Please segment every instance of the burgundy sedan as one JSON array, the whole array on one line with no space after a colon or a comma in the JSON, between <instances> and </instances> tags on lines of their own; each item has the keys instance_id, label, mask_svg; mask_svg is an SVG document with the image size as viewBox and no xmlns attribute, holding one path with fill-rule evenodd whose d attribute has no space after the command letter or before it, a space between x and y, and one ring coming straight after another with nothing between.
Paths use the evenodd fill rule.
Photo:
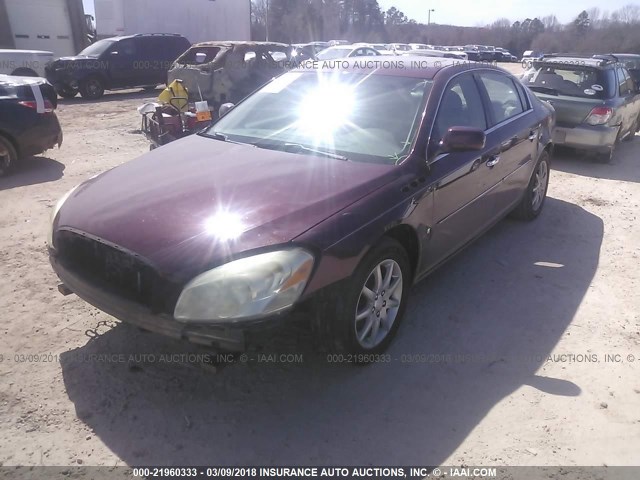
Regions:
<instances>
[{"instance_id":1,"label":"burgundy sedan","mask_svg":"<svg viewBox=\"0 0 640 480\"><path fill-rule=\"evenodd\" d=\"M278 77L231 109L207 130L161 148L89 180L70 191L55 207L49 240L51 264L61 280L60 292L75 294L113 317L159 333L225 349L242 350L248 331L271 325L294 308L312 306L311 325L320 342L334 350L361 354L382 352L389 344L402 321L411 286L509 213L527 221L538 217L546 200L554 113L504 70L483 64L457 64L451 60L404 57L389 68L361 64L359 59L295 70Z\"/></svg>"}]
</instances>

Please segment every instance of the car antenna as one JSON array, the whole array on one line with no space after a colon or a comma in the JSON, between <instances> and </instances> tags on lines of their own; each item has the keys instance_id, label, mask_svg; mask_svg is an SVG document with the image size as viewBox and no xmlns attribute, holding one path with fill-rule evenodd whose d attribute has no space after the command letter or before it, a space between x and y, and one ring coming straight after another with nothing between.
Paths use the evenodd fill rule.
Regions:
<instances>
[{"instance_id":1,"label":"car antenna","mask_svg":"<svg viewBox=\"0 0 640 480\"><path fill-rule=\"evenodd\" d=\"M199 82L197 82L198 92L199 90L200 100L203 101L204 101L203 98L200 86L199 87Z\"/></svg>"}]
</instances>

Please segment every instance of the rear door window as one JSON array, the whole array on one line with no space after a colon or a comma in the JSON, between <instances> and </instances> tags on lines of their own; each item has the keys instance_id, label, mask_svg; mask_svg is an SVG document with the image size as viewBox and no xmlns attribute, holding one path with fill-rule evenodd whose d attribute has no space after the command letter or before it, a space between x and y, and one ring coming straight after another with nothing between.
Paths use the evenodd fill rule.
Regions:
<instances>
[{"instance_id":1,"label":"rear door window","mask_svg":"<svg viewBox=\"0 0 640 480\"><path fill-rule=\"evenodd\" d=\"M628 76L624 68L620 67L616 69L617 77L618 77L619 93L620 96L628 96L631 92L631 88L629 87Z\"/></svg>"},{"instance_id":2,"label":"rear door window","mask_svg":"<svg viewBox=\"0 0 640 480\"><path fill-rule=\"evenodd\" d=\"M156 39L151 37L146 38L144 37L138 40L139 52L139 57L144 60L156 60L161 58L162 47Z\"/></svg>"},{"instance_id":3,"label":"rear door window","mask_svg":"<svg viewBox=\"0 0 640 480\"><path fill-rule=\"evenodd\" d=\"M137 55L137 50L136 45L133 39L127 39L118 42L113 48L112 46L112 51L118 51L119 54L130 57Z\"/></svg>"},{"instance_id":4,"label":"rear door window","mask_svg":"<svg viewBox=\"0 0 640 480\"><path fill-rule=\"evenodd\" d=\"M479 75L480 80L486 90L490 103L492 115L493 125L498 124L524 112L524 109L520 95L514 82L511 78L501 73L483 73Z\"/></svg>"}]
</instances>

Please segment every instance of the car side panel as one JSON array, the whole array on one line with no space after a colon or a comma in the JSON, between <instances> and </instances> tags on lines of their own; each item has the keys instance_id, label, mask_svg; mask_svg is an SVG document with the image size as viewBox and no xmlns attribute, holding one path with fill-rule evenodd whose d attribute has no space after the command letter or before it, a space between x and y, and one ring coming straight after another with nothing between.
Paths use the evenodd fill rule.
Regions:
<instances>
[{"instance_id":1,"label":"car side panel","mask_svg":"<svg viewBox=\"0 0 640 480\"><path fill-rule=\"evenodd\" d=\"M513 84L509 92L521 106L522 112L508 119L497 123L491 102L501 97L500 91L489 92L483 80L485 73L493 76L494 89L497 84L507 88L508 83L496 82L496 72L480 72L476 74L476 79L482 93L485 109L489 112L492 126L487 132L487 144L495 145L494 154L501 159L492 169L499 185L494 196L493 208L496 216L501 216L505 210L511 209L513 205L519 201L523 191L529 183L530 165L537 149L537 144L540 125L534 112L531 103L519 83L508 77Z\"/></svg>"},{"instance_id":2,"label":"car side panel","mask_svg":"<svg viewBox=\"0 0 640 480\"><path fill-rule=\"evenodd\" d=\"M409 228L419 244L426 242L432 217L433 203L433 193L426 181L427 172L423 159L408 160L395 171L390 173L388 182L382 187L319 224L295 239L296 243L304 245L314 251L322 251L320 262L315 267L315 272L305 292L307 296L320 289L350 276L369 249L377 243L381 237L390 230L401 225Z\"/></svg>"}]
</instances>

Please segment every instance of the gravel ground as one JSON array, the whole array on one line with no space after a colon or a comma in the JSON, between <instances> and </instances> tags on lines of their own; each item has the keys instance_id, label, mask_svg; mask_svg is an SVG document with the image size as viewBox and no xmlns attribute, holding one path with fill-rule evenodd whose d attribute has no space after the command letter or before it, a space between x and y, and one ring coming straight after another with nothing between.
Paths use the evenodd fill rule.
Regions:
<instances>
[{"instance_id":1,"label":"gravel ground","mask_svg":"<svg viewBox=\"0 0 640 480\"><path fill-rule=\"evenodd\" d=\"M0 429L0 465L276 464L640 465L640 138L621 144L612 165L601 165L570 151L555 156L548 201L539 220L528 224L505 220L446 266L414 289L405 321L391 350L392 362L361 368L333 364L314 352L304 334L277 340L301 357L282 359L252 355L245 361L220 368L188 358L208 351L125 326L73 296L63 297L56 291L57 280L48 264L45 243L50 210L58 197L84 179L148 151L135 108L150 97L134 91L108 94L101 102L62 101L58 113L66 135L62 148L25 161L13 176L0 180Z\"/></svg>"}]
</instances>

